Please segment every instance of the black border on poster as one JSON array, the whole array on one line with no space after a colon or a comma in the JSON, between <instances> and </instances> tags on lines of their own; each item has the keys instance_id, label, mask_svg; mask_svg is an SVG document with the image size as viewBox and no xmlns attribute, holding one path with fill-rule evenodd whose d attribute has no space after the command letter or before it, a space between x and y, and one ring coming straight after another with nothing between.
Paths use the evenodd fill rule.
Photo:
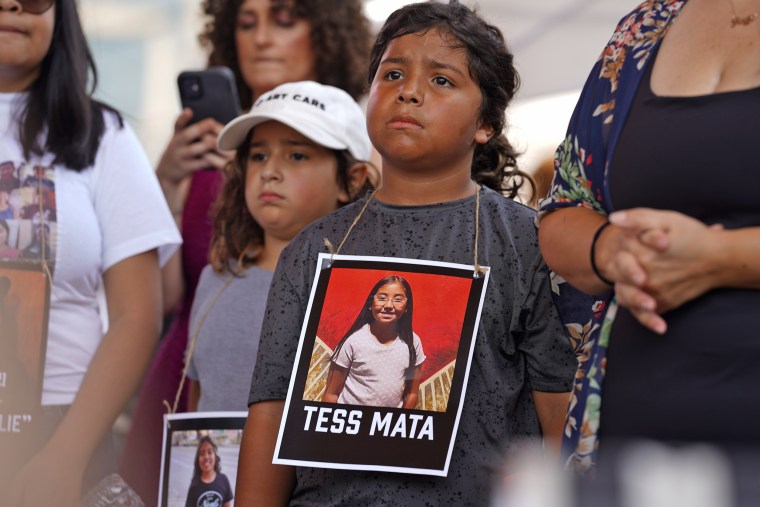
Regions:
<instances>
[{"instance_id":1,"label":"black border on poster","mask_svg":"<svg viewBox=\"0 0 760 507\"><path fill-rule=\"evenodd\" d=\"M303 325L273 459L273 463L280 464L341 469L378 471L443 476L447 474L463 404L475 341L489 275L488 267L480 276L475 277L473 266L468 265L411 259L362 256L333 255L321 253L317 262L317 269ZM326 293L333 268L388 270L401 273L424 273L472 279L472 283L465 311L447 410L443 412L351 405L306 401L302 397ZM343 420L344 431L337 433L315 431L316 419L321 415L328 418L328 426L332 425L338 413ZM407 438L391 434L401 418L405 419ZM427 431L422 439L416 438L426 425L431 425L433 438L429 440ZM391 432L379 431L380 423L389 419ZM355 435L346 432L350 422L357 431ZM305 428L307 415L311 416L309 432ZM415 438L410 437L412 424L417 428ZM369 435L374 426L375 434Z\"/></svg>"},{"instance_id":2,"label":"black border on poster","mask_svg":"<svg viewBox=\"0 0 760 507\"><path fill-rule=\"evenodd\" d=\"M158 501L158 506L167 507L168 503L168 488L170 469L172 433L176 431L201 430L213 430L236 429L243 430L245 425L248 412L196 412L172 414L164 414L164 422L162 452Z\"/></svg>"}]
</instances>

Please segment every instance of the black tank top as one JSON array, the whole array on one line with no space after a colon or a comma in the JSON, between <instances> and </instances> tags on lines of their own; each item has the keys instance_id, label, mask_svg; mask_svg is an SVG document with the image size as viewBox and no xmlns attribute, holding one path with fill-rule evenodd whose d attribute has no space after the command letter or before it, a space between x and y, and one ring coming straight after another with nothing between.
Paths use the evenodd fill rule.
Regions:
<instances>
[{"instance_id":1,"label":"black tank top","mask_svg":"<svg viewBox=\"0 0 760 507\"><path fill-rule=\"evenodd\" d=\"M738 441L760 443L760 290L718 289L665 314L669 329L664 337L645 330L626 309L621 309L611 331L603 396L600 431L603 436L621 438L640 437L668 440ZM611 198L617 209L647 207L679 211L709 224L720 223L729 228L760 226L760 88L693 97L662 97L653 95L650 84L654 56L646 69L610 165Z\"/></svg>"}]
</instances>

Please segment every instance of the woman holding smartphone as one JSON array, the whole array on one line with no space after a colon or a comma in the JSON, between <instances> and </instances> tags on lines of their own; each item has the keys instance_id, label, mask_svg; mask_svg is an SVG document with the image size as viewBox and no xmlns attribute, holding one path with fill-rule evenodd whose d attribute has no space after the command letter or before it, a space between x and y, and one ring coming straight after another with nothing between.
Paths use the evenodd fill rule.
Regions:
<instances>
[{"instance_id":1,"label":"woman holding smartphone","mask_svg":"<svg viewBox=\"0 0 760 507\"><path fill-rule=\"evenodd\" d=\"M175 132L158 165L157 174L168 203L181 228L184 241L181 249L162 271L165 314L174 311L172 324L156 355L143 387L122 461L121 472L148 505L153 503L158 490L164 399L173 404L180 381L188 335L189 315L200 273L208 261L208 253L212 232L211 206L220 189L222 169L232 155L218 153L215 140L223 125L210 118L192 124L192 110L184 109L175 122ZM205 0L202 8L209 18L200 41L209 51L209 65L227 66L234 71L242 108L247 110L259 96L284 82L313 80L343 89L356 99L363 93L370 41L369 25L362 13L362 1L355 0ZM187 397L183 392L176 410L186 411Z\"/></svg>"}]
</instances>

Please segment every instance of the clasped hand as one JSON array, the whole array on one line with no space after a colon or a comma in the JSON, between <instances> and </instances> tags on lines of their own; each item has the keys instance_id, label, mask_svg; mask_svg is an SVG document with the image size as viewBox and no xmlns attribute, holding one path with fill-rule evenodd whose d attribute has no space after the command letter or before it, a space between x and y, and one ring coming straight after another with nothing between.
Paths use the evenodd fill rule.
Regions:
<instances>
[{"instance_id":1,"label":"clasped hand","mask_svg":"<svg viewBox=\"0 0 760 507\"><path fill-rule=\"evenodd\" d=\"M604 249L602 271L615 282L615 294L620 305L629 308L639 322L656 333L662 334L668 329L662 315L705 293L718 285L720 247L722 226L708 226L698 220L677 212L640 208L611 213L609 220L615 227L609 228L613 234L609 234Z\"/></svg>"}]
</instances>

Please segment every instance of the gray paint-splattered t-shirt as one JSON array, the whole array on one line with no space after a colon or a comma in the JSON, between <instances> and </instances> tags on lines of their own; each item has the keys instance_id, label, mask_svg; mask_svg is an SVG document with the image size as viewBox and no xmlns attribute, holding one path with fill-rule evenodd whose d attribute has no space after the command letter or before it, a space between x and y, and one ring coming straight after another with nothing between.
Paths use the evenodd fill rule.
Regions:
<instances>
[{"instance_id":1,"label":"gray paint-splattered t-shirt","mask_svg":"<svg viewBox=\"0 0 760 507\"><path fill-rule=\"evenodd\" d=\"M388 506L488 505L493 483L504 469L506 451L541 433L530 391L569 392L577 364L551 298L549 272L539 253L533 210L485 188L480 191L478 263L492 268L482 311L463 408L447 477L296 467L297 482L290 505L298 506ZM305 229L283 252L274 275L263 323L257 362L252 379L249 403L285 399L319 253L325 252L324 237L337 246L366 201L362 200L328 215ZM341 249L342 254L396 257L472 264L475 235L475 196L460 200L425 206L393 206L373 199Z\"/></svg>"}]
</instances>

